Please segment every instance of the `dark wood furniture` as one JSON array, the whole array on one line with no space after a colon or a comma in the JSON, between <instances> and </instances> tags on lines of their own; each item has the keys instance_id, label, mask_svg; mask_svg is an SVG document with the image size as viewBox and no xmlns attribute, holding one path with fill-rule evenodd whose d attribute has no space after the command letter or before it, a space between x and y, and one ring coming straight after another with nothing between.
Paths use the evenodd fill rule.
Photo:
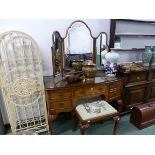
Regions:
<instances>
[{"instance_id":1,"label":"dark wood furniture","mask_svg":"<svg viewBox=\"0 0 155 155\"><path fill-rule=\"evenodd\" d=\"M150 103L136 106L132 109L131 113L130 122L134 124L134 125L140 129L142 129L150 126L155 124L155 103L153 102L154 103Z\"/></svg>"},{"instance_id":2,"label":"dark wood furniture","mask_svg":"<svg viewBox=\"0 0 155 155\"><path fill-rule=\"evenodd\" d=\"M75 110L77 103L80 99L86 99L91 97L102 96L107 102L118 101L121 103L119 100L121 100L122 94L122 89L123 87L122 80L117 78L113 78L97 77L92 80L88 81L82 81L84 80L74 83L76 84L67 84L66 82L62 81L58 83L54 83L53 77L45 77L44 80L48 104L48 116L50 131L52 131L51 129L52 125L52 121L56 118L59 113L64 112L72 112Z\"/></svg>"},{"instance_id":3,"label":"dark wood furniture","mask_svg":"<svg viewBox=\"0 0 155 155\"><path fill-rule=\"evenodd\" d=\"M155 101L155 67L145 67L144 71L136 72L124 73L126 72L119 72L119 74L124 80L123 100L124 105L123 110L124 111L130 111L133 107L134 106L141 104L147 103L148 102Z\"/></svg>"}]
</instances>

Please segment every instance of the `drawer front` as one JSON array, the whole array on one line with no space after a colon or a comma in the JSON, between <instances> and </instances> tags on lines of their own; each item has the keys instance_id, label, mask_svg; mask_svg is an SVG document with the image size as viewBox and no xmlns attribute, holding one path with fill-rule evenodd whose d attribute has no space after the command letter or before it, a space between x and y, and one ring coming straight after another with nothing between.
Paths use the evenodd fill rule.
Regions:
<instances>
[{"instance_id":1,"label":"drawer front","mask_svg":"<svg viewBox=\"0 0 155 155\"><path fill-rule=\"evenodd\" d=\"M123 85L122 81L115 81L117 82L110 83L110 90L114 90L119 89L123 87Z\"/></svg>"},{"instance_id":2,"label":"drawer front","mask_svg":"<svg viewBox=\"0 0 155 155\"><path fill-rule=\"evenodd\" d=\"M141 72L143 73L139 73L129 74L128 79L127 83L128 81L128 83L135 82L143 81L147 80L147 73L145 72Z\"/></svg>"},{"instance_id":3,"label":"drawer front","mask_svg":"<svg viewBox=\"0 0 155 155\"><path fill-rule=\"evenodd\" d=\"M49 105L50 109L61 109L68 108L72 108L72 104L71 100L64 100L60 101L57 101L49 102Z\"/></svg>"},{"instance_id":4,"label":"drawer front","mask_svg":"<svg viewBox=\"0 0 155 155\"><path fill-rule=\"evenodd\" d=\"M74 90L74 97L78 97L82 98L91 97L99 95L103 95L104 93L105 97L108 93L107 89L108 91L108 85L104 84L104 85L88 87L85 87Z\"/></svg>"},{"instance_id":5,"label":"drawer front","mask_svg":"<svg viewBox=\"0 0 155 155\"><path fill-rule=\"evenodd\" d=\"M110 91L109 94L109 100L111 101L117 99L121 97L121 90L119 89L120 90Z\"/></svg>"},{"instance_id":6,"label":"drawer front","mask_svg":"<svg viewBox=\"0 0 155 155\"><path fill-rule=\"evenodd\" d=\"M123 85L122 81L118 81L114 82L110 84L109 95L109 101L113 101L113 100L121 98L122 88L123 90Z\"/></svg>"},{"instance_id":7,"label":"drawer front","mask_svg":"<svg viewBox=\"0 0 155 155\"><path fill-rule=\"evenodd\" d=\"M67 90L64 91L60 90L62 91L58 90L56 91L48 92L49 101L50 100L58 100L69 99L73 96L72 95L71 91L65 91Z\"/></svg>"}]
</instances>

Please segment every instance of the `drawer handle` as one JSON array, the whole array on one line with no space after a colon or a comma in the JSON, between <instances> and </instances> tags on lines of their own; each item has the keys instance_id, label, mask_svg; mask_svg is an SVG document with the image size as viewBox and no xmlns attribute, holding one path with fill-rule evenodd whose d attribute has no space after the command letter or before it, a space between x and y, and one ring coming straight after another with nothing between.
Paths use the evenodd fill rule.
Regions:
<instances>
[{"instance_id":1,"label":"drawer handle","mask_svg":"<svg viewBox=\"0 0 155 155\"><path fill-rule=\"evenodd\" d=\"M93 91L93 88L91 88L91 91Z\"/></svg>"},{"instance_id":2,"label":"drawer handle","mask_svg":"<svg viewBox=\"0 0 155 155\"><path fill-rule=\"evenodd\" d=\"M137 76L137 80L140 80L140 78L141 77Z\"/></svg>"}]
</instances>

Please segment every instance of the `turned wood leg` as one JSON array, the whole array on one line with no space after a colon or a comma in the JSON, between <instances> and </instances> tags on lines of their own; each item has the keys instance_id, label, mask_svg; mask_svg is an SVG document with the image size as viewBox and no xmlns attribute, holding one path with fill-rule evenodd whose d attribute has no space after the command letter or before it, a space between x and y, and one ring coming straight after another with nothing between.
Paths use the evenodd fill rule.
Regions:
<instances>
[{"instance_id":1,"label":"turned wood leg","mask_svg":"<svg viewBox=\"0 0 155 155\"><path fill-rule=\"evenodd\" d=\"M56 120L54 119L58 116L57 115L53 115L49 114L48 116L48 120L49 130L49 134L53 134L52 125L53 120Z\"/></svg>"},{"instance_id":2,"label":"turned wood leg","mask_svg":"<svg viewBox=\"0 0 155 155\"><path fill-rule=\"evenodd\" d=\"M89 122L88 124L84 124L80 123L80 131L81 135L84 135L85 134L85 130L89 128L90 126Z\"/></svg>"},{"instance_id":3,"label":"turned wood leg","mask_svg":"<svg viewBox=\"0 0 155 155\"><path fill-rule=\"evenodd\" d=\"M119 104L119 108L118 112L121 113L123 108L123 101L121 100L117 100L118 106Z\"/></svg>"},{"instance_id":4,"label":"turned wood leg","mask_svg":"<svg viewBox=\"0 0 155 155\"><path fill-rule=\"evenodd\" d=\"M116 133L116 130L118 126L120 118L119 116L114 116L116 117L113 117L114 122L113 135L117 134Z\"/></svg>"}]
</instances>

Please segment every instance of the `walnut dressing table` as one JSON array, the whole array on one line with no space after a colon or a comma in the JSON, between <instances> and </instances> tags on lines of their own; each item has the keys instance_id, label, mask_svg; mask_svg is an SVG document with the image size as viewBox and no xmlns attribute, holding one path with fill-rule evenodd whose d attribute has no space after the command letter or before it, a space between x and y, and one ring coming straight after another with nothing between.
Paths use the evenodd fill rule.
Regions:
<instances>
[{"instance_id":1,"label":"walnut dressing table","mask_svg":"<svg viewBox=\"0 0 155 155\"><path fill-rule=\"evenodd\" d=\"M46 93L48 106L48 118L50 130L52 133L52 121L56 118L59 113L64 112L73 112L76 107L78 100L82 99L93 98L91 97L101 96L108 102L117 101L121 101L122 92L123 84L122 80L118 78L97 77L96 77L92 80L86 81L82 80L73 84L67 84L66 82L62 81L55 84L52 76L50 77L45 77L44 80Z\"/></svg>"}]
</instances>

